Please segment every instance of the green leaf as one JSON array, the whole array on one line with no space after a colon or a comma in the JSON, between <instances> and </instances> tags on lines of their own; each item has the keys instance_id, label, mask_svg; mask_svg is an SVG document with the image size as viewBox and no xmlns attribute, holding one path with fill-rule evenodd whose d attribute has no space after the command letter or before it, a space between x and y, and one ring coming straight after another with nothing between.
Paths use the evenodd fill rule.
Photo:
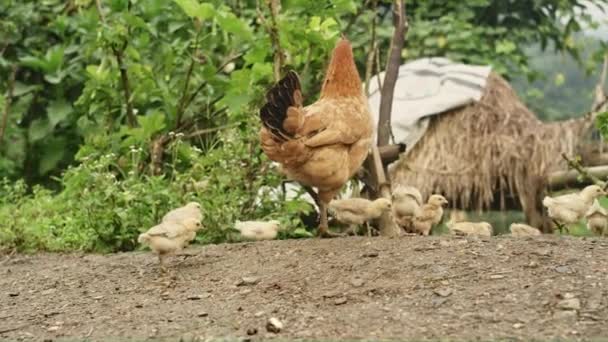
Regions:
<instances>
[{"instance_id":1,"label":"green leaf","mask_svg":"<svg viewBox=\"0 0 608 342\"><path fill-rule=\"evenodd\" d=\"M40 175L43 175L54 169L57 165L64 157L67 143L64 138L52 138L47 140L43 146L43 152L41 158L39 162L38 171Z\"/></svg>"},{"instance_id":2,"label":"green leaf","mask_svg":"<svg viewBox=\"0 0 608 342\"><path fill-rule=\"evenodd\" d=\"M562 73L558 73L555 75L554 84L559 87L565 83L565 75Z\"/></svg>"},{"instance_id":3,"label":"green leaf","mask_svg":"<svg viewBox=\"0 0 608 342\"><path fill-rule=\"evenodd\" d=\"M162 131L165 127L165 115L158 111L156 111L151 113L144 116L138 116L137 120L143 131L143 136L148 139L158 132Z\"/></svg>"},{"instance_id":4,"label":"green leaf","mask_svg":"<svg viewBox=\"0 0 608 342\"><path fill-rule=\"evenodd\" d=\"M38 70L43 71L45 71L47 67L47 64L45 60L34 56L24 56L19 59L21 65L27 67Z\"/></svg>"},{"instance_id":5,"label":"green leaf","mask_svg":"<svg viewBox=\"0 0 608 342\"><path fill-rule=\"evenodd\" d=\"M59 99L51 102L47 108L47 113L48 117L51 127L55 127L59 123L63 121L71 114L73 110L70 104L63 99Z\"/></svg>"},{"instance_id":6,"label":"green leaf","mask_svg":"<svg viewBox=\"0 0 608 342\"><path fill-rule=\"evenodd\" d=\"M237 17L235 14L226 10L225 12L221 12L216 18L219 25L227 32L232 33L241 38L247 40L252 39L253 35L248 25Z\"/></svg>"},{"instance_id":7,"label":"green leaf","mask_svg":"<svg viewBox=\"0 0 608 342\"><path fill-rule=\"evenodd\" d=\"M35 142L43 138L45 138L48 134L52 132L52 128L50 125L48 120L45 118L43 119L37 119L32 121L29 128L28 133L29 139L31 142Z\"/></svg>"},{"instance_id":8,"label":"green leaf","mask_svg":"<svg viewBox=\"0 0 608 342\"><path fill-rule=\"evenodd\" d=\"M182 9L189 17L196 18L202 20L210 19L215 16L215 10L212 4L206 3L201 4L196 0L174 0Z\"/></svg>"}]
</instances>

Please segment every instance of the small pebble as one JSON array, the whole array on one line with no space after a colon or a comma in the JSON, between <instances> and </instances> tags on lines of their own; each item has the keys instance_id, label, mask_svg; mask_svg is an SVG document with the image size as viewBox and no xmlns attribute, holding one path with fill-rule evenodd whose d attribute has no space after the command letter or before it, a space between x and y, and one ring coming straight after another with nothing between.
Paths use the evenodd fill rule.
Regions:
<instances>
[{"instance_id":1,"label":"small pebble","mask_svg":"<svg viewBox=\"0 0 608 342\"><path fill-rule=\"evenodd\" d=\"M268 321L266 325L267 332L268 331L274 333L279 333L283 328L283 323L276 318L275 317L271 317Z\"/></svg>"},{"instance_id":2,"label":"small pebble","mask_svg":"<svg viewBox=\"0 0 608 342\"><path fill-rule=\"evenodd\" d=\"M346 303L347 303L347 298L345 297L341 297L337 298L334 302L334 305L342 305Z\"/></svg>"},{"instance_id":3,"label":"small pebble","mask_svg":"<svg viewBox=\"0 0 608 342\"><path fill-rule=\"evenodd\" d=\"M433 292L437 295L441 297L447 297L451 295L453 291L449 288L442 288L440 289L435 289Z\"/></svg>"},{"instance_id":4,"label":"small pebble","mask_svg":"<svg viewBox=\"0 0 608 342\"><path fill-rule=\"evenodd\" d=\"M559 309L566 310L578 310L581 308L581 304L579 299L577 298L568 298L570 299L565 299L558 302L557 306Z\"/></svg>"},{"instance_id":5,"label":"small pebble","mask_svg":"<svg viewBox=\"0 0 608 342\"><path fill-rule=\"evenodd\" d=\"M247 329L247 335L252 336L252 335L256 335L258 332L257 328L251 328Z\"/></svg>"},{"instance_id":6,"label":"small pebble","mask_svg":"<svg viewBox=\"0 0 608 342\"><path fill-rule=\"evenodd\" d=\"M197 316L200 317L207 317L209 314L208 313L203 311L203 312L198 313Z\"/></svg>"},{"instance_id":7,"label":"small pebble","mask_svg":"<svg viewBox=\"0 0 608 342\"><path fill-rule=\"evenodd\" d=\"M240 281L237 284L237 286L249 286L258 284L260 282L260 278L256 277L242 277Z\"/></svg>"}]
</instances>

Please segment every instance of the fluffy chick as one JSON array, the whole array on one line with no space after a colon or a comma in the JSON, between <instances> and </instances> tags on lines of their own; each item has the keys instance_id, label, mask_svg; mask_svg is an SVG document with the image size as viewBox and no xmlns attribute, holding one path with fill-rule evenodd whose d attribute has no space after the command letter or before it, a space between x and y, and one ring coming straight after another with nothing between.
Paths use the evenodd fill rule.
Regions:
<instances>
[{"instance_id":1,"label":"fluffy chick","mask_svg":"<svg viewBox=\"0 0 608 342\"><path fill-rule=\"evenodd\" d=\"M173 222L180 223L186 219L191 218L197 219L200 222L202 219L202 215L200 209L200 204L196 202L189 202L184 206L170 211L162 217L162 222Z\"/></svg>"},{"instance_id":2,"label":"fluffy chick","mask_svg":"<svg viewBox=\"0 0 608 342\"><path fill-rule=\"evenodd\" d=\"M412 224L415 217L420 215L421 211L421 207L423 204L422 196L420 192L417 188L410 186L403 186L399 185L392 193L391 200L392 198L392 205L393 217L396 224L407 231L412 231Z\"/></svg>"},{"instance_id":3,"label":"fluffy chick","mask_svg":"<svg viewBox=\"0 0 608 342\"><path fill-rule=\"evenodd\" d=\"M539 229L533 227L522 223L512 223L509 228L510 231L512 236L516 237L531 236L539 236L542 234Z\"/></svg>"},{"instance_id":4,"label":"fluffy chick","mask_svg":"<svg viewBox=\"0 0 608 342\"><path fill-rule=\"evenodd\" d=\"M546 196L541 203L548 209L548 215L560 229L566 224L573 224L579 221L584 216L591 206L596 198L606 195L606 193L599 185L591 185L586 187L578 193L573 193L555 197Z\"/></svg>"},{"instance_id":5,"label":"fluffy chick","mask_svg":"<svg viewBox=\"0 0 608 342\"><path fill-rule=\"evenodd\" d=\"M450 222L446 224L452 235L471 235L486 236L490 237L493 233L493 227L487 222Z\"/></svg>"},{"instance_id":6,"label":"fluffy chick","mask_svg":"<svg viewBox=\"0 0 608 342\"><path fill-rule=\"evenodd\" d=\"M151 228L145 233L140 234L138 238L138 243L147 245L158 255L161 271L165 273L164 258L181 250L187 245L189 241L193 240L197 232L200 228L201 224L199 220L195 218L186 218L181 223L175 222L163 222Z\"/></svg>"},{"instance_id":7,"label":"fluffy chick","mask_svg":"<svg viewBox=\"0 0 608 342\"><path fill-rule=\"evenodd\" d=\"M448 201L443 196L436 194L430 196L426 204L423 205L420 211L420 214L413 219L412 231L407 231L427 236L429 235L434 225L436 225L441 222L443 215L443 206L448 204Z\"/></svg>"},{"instance_id":8,"label":"fluffy chick","mask_svg":"<svg viewBox=\"0 0 608 342\"><path fill-rule=\"evenodd\" d=\"M279 221L275 220L267 221L238 221L238 219L235 223L235 229L239 231L242 237L249 240L271 240L276 238L279 230L282 230L281 226Z\"/></svg>"},{"instance_id":9,"label":"fluffy chick","mask_svg":"<svg viewBox=\"0 0 608 342\"><path fill-rule=\"evenodd\" d=\"M587 228L591 231L596 235L608 235L608 213L605 208L602 207L596 199L592 205L586 213L585 216L587 220Z\"/></svg>"},{"instance_id":10,"label":"fluffy chick","mask_svg":"<svg viewBox=\"0 0 608 342\"><path fill-rule=\"evenodd\" d=\"M385 198L379 198L373 201L362 198L350 198L344 199L332 200L329 204L328 209L339 222L350 225L348 232L351 233L356 233L357 226L363 224L368 224L371 220L379 218L382 214L391 210L392 205L390 200ZM368 225L368 233L370 231Z\"/></svg>"}]
</instances>

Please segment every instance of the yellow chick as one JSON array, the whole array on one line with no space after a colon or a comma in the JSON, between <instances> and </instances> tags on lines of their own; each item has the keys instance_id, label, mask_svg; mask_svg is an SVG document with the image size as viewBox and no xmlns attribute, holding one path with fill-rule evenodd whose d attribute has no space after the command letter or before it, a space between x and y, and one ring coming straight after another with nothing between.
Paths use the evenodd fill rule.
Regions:
<instances>
[{"instance_id":1,"label":"yellow chick","mask_svg":"<svg viewBox=\"0 0 608 342\"><path fill-rule=\"evenodd\" d=\"M426 236L430 234L433 226L438 224L441 222L443 215L443 206L448 204L448 201L443 196L436 194L430 196L426 204L421 207L420 214L415 217L413 221L412 230L407 232L411 232Z\"/></svg>"},{"instance_id":2,"label":"yellow chick","mask_svg":"<svg viewBox=\"0 0 608 342\"><path fill-rule=\"evenodd\" d=\"M461 222L450 222L446 224L452 235L470 235L485 236L490 237L493 233L493 227L487 222L468 222L465 221Z\"/></svg>"},{"instance_id":3,"label":"yellow chick","mask_svg":"<svg viewBox=\"0 0 608 342\"><path fill-rule=\"evenodd\" d=\"M196 202L190 202L184 206L170 211L162 217L162 222L175 222L179 223L188 218L194 218L200 221L202 220L202 215L200 209L200 204Z\"/></svg>"},{"instance_id":4,"label":"yellow chick","mask_svg":"<svg viewBox=\"0 0 608 342\"><path fill-rule=\"evenodd\" d=\"M200 229L201 225L200 221L195 218L186 218L182 223L172 222L163 222L151 228L145 233L140 234L138 238L138 243L147 245L158 255L161 271L165 272L164 259L166 256L171 255L183 249L188 242L194 239L196 232Z\"/></svg>"},{"instance_id":5,"label":"yellow chick","mask_svg":"<svg viewBox=\"0 0 608 342\"><path fill-rule=\"evenodd\" d=\"M276 238L278 234L278 231L282 230L282 228L279 221L275 220L267 221L239 221L237 220L235 224L235 229L239 231L242 237L249 240L271 240Z\"/></svg>"},{"instance_id":6,"label":"yellow chick","mask_svg":"<svg viewBox=\"0 0 608 342\"><path fill-rule=\"evenodd\" d=\"M540 230L531 226L521 223L512 223L509 228L510 231L512 236L516 237L531 236L539 236L542 234Z\"/></svg>"},{"instance_id":7,"label":"yellow chick","mask_svg":"<svg viewBox=\"0 0 608 342\"><path fill-rule=\"evenodd\" d=\"M410 186L398 186L392 193L391 200L392 198L392 203L393 217L396 224L407 231L411 231L412 230L411 226L415 217L420 215L421 207L423 204L422 196L420 192L417 188Z\"/></svg>"},{"instance_id":8,"label":"yellow chick","mask_svg":"<svg viewBox=\"0 0 608 342\"><path fill-rule=\"evenodd\" d=\"M390 211L392 205L390 200L385 198L379 198L373 201L362 198L349 198L347 199L342 199L332 200L329 204L328 209L339 222L350 225L348 232L351 233L355 233L358 225L364 224L368 224L369 221L379 218L384 213Z\"/></svg>"},{"instance_id":9,"label":"yellow chick","mask_svg":"<svg viewBox=\"0 0 608 342\"><path fill-rule=\"evenodd\" d=\"M578 193L573 193L555 197L546 196L541 203L548 209L548 215L561 230L564 226L564 224L573 224L578 222L587 212L596 198L606 195L606 193L599 185L591 185L586 187Z\"/></svg>"},{"instance_id":10,"label":"yellow chick","mask_svg":"<svg viewBox=\"0 0 608 342\"><path fill-rule=\"evenodd\" d=\"M596 199L585 215L587 220L587 228L595 234L601 236L608 235L608 213L605 208L602 207Z\"/></svg>"}]
</instances>

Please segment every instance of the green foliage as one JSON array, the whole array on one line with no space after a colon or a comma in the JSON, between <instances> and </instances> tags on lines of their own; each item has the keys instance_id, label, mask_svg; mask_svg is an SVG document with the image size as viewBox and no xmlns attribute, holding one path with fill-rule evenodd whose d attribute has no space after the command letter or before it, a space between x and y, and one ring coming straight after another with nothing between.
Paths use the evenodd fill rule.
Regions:
<instances>
[{"instance_id":1,"label":"green foliage","mask_svg":"<svg viewBox=\"0 0 608 342\"><path fill-rule=\"evenodd\" d=\"M273 19L265 1L220 0L82 0L70 1L0 0L0 109L8 108L6 133L0 139L0 179L4 179L0 196L0 246L25 250L69 250L104 251L132 250L138 233L156 223L165 211L194 199L202 204L206 229L198 238L204 243L228 240L230 227L235 220L278 218L290 229L281 237L309 237L297 216L310 210L310 206L299 201L278 200L268 192L283 180L259 149L257 112L266 87L273 81L274 48L269 32L276 28L286 67L300 71L307 103L313 101L320 87L327 58L337 38L343 30L353 42L357 63L363 71L370 43L372 19L377 18L378 45L385 55L392 33L390 1L380 1L377 13L371 9L372 2L349 0L283 0L279 16ZM532 73L523 47L534 42L577 55L577 48L569 39L588 18L573 11L579 0L537 1L532 9L520 0L513 8L491 0L441 1L407 1L411 29L404 55L408 58L439 55L470 63L492 63L499 72ZM565 17L567 25L557 23Z\"/></svg>"},{"instance_id":2,"label":"green foliage","mask_svg":"<svg viewBox=\"0 0 608 342\"><path fill-rule=\"evenodd\" d=\"M24 181L10 185L5 179L0 190L0 220L6 224L0 227L0 244L5 248L17 248L21 250L46 250L53 251L76 250L103 252L133 250L136 246L137 235L158 222L167 211L192 200L201 202L205 229L199 233L198 240L203 243L215 243L225 241L231 236L229 229L237 219L279 219L288 230L282 237L308 237L297 216L311 209L306 203L299 200L289 201L278 201L258 192L262 185L278 186L282 180L276 173L266 174L257 171L270 168L269 162L261 156L255 132L249 128L226 131L223 135L223 148L216 148L205 153L178 138L167 148L172 157L167 166L176 169L169 175L153 176L140 171L141 161L147 158L147 152L140 148L132 147L126 160L115 154L104 151L98 146L110 144L111 137L85 145L78 157L79 165L68 169L61 179L62 190L58 195L37 185L32 194L27 194Z\"/></svg>"}]
</instances>

